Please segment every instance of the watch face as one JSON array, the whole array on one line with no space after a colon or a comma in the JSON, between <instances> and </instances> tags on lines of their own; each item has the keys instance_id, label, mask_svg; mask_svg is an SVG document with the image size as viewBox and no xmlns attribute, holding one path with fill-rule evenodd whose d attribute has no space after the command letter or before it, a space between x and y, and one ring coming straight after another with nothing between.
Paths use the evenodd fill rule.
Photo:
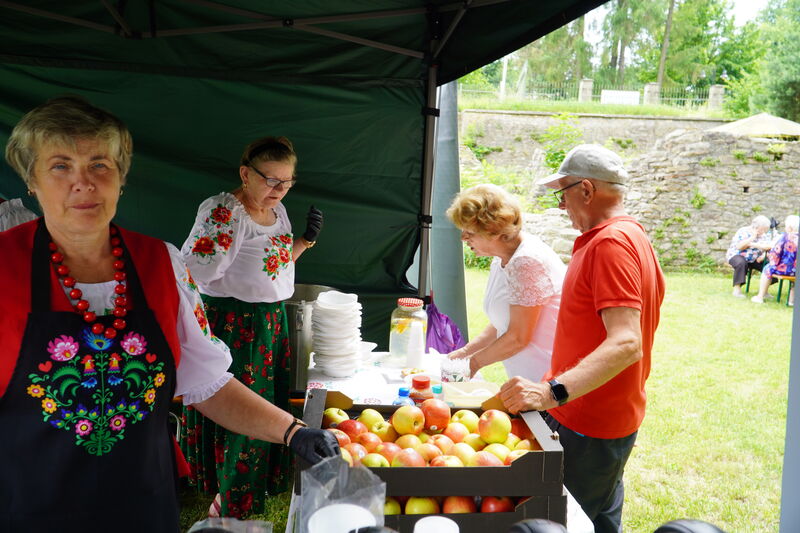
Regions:
<instances>
[{"instance_id":1,"label":"watch face","mask_svg":"<svg viewBox=\"0 0 800 533\"><path fill-rule=\"evenodd\" d=\"M561 403L567 400L568 394L565 386L557 381L552 379L549 383L551 387L552 393L555 400Z\"/></svg>"}]
</instances>

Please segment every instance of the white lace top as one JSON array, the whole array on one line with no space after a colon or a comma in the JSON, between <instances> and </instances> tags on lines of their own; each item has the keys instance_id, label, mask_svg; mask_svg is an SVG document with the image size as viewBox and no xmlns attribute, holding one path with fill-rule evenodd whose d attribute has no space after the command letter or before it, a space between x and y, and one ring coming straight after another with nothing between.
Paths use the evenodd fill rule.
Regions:
<instances>
[{"instance_id":1,"label":"white lace top","mask_svg":"<svg viewBox=\"0 0 800 533\"><path fill-rule=\"evenodd\" d=\"M484 301L484 309L499 338L507 331L510 319L510 304L530 307L543 306L530 344L517 354L505 360L504 364L509 378L518 375L537 382L549 368L563 280L567 268L555 252L537 237L523 233L521 243L506 265L502 268L500 259L495 257L491 265Z\"/></svg>"},{"instance_id":2,"label":"white lace top","mask_svg":"<svg viewBox=\"0 0 800 533\"><path fill-rule=\"evenodd\" d=\"M179 302L177 332L181 347L180 363L176 370L176 396L183 396L183 404L188 405L203 401L214 395L232 376L227 370L232 360L227 346L211 333L203 308L201 298L179 251L172 244L166 243L177 283ZM99 315L112 313L114 306L116 280L102 283L76 283L76 287L82 291L82 297L88 301L91 309ZM66 293L69 289L62 286Z\"/></svg>"},{"instance_id":3,"label":"white lace top","mask_svg":"<svg viewBox=\"0 0 800 533\"><path fill-rule=\"evenodd\" d=\"M38 216L24 206L19 198L15 198L10 200L0 203L0 231L4 231L18 225L35 219Z\"/></svg>"},{"instance_id":4,"label":"white lace top","mask_svg":"<svg viewBox=\"0 0 800 533\"><path fill-rule=\"evenodd\" d=\"M202 293L210 296L221 297L232 297L244 302L275 302L287 299L293 294L295 265L292 259L293 237L291 225L285 208L280 202L275 209L276 221L272 226L264 226L253 221L241 202L232 194L223 192L206 200L200 205L194 225L181 250L187 264Z\"/></svg>"}]
</instances>

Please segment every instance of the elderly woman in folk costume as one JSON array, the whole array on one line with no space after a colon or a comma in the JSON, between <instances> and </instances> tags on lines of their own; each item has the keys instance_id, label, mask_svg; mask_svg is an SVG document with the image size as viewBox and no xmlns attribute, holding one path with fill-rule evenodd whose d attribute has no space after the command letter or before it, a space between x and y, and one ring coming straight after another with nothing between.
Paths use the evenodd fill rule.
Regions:
<instances>
[{"instance_id":1,"label":"elderly woman in folk costume","mask_svg":"<svg viewBox=\"0 0 800 533\"><path fill-rule=\"evenodd\" d=\"M286 444L312 462L337 452L336 441L319 430L304 428L292 416L253 393L226 371L231 361L226 347L197 323L204 318L199 298L178 250L164 242L120 228L112 222L131 161L132 140L122 121L78 97L53 98L25 115L10 134L5 157L41 205L43 217L0 233L4 260L0 264L0 396L0 456L7 458L0 480L0 531L53 532L174 532L178 530L175 450L168 423L169 406L176 395L216 422L257 439Z\"/></svg>"},{"instance_id":2,"label":"elderly woman in folk costume","mask_svg":"<svg viewBox=\"0 0 800 533\"><path fill-rule=\"evenodd\" d=\"M295 236L282 200L296 182L297 155L291 142L284 137L265 137L251 143L244 149L238 170L241 185L231 192L222 192L201 203L192 229L181 250L203 297L212 332L230 346L233 359L231 372L252 390L279 407L287 408L290 387L290 354L287 321L283 301L293 295L295 262L304 251L313 246L321 230L323 220L321 211L311 206L307 215L307 226L302 236ZM186 438L184 448L193 472L193 480L201 491L215 496L209 511L210 516L242 516L254 512L263 512L266 493L273 494L287 490L289 458L284 449L225 430L187 407L185 413Z\"/></svg>"}]
</instances>

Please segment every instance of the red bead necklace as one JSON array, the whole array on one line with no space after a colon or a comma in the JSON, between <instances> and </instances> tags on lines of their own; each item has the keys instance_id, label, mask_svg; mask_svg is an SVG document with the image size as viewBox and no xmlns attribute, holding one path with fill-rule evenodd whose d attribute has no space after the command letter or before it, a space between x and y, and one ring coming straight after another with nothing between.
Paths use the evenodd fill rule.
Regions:
<instances>
[{"instance_id":1,"label":"red bead necklace","mask_svg":"<svg viewBox=\"0 0 800 533\"><path fill-rule=\"evenodd\" d=\"M114 259L112 265L115 270L114 278L118 283L114 289L115 295L113 314L116 318L111 327L106 328L102 323L96 321L96 313L89 309L89 302L82 298L82 290L75 288L76 280L69 275L70 269L63 262L64 258L62 253L58 252L57 247L51 240L48 247L52 253L50 257L51 262L54 266L56 274L62 284L69 290L68 294L70 299L78 301L74 304L75 311L83 316L84 321L92 324L91 331L98 335L102 334L108 339L114 338L118 331L125 330L126 322L123 318L126 314L127 299L125 295L127 286L122 282L126 279L125 262L121 259L124 253L123 248L119 246L121 242L117 234L116 228L112 227L110 240Z\"/></svg>"}]
</instances>

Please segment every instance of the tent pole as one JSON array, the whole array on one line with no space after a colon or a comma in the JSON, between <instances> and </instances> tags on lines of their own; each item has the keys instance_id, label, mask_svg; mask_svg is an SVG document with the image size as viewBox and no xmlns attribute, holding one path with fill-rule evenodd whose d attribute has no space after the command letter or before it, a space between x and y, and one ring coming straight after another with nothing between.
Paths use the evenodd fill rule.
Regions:
<instances>
[{"instance_id":1,"label":"tent pole","mask_svg":"<svg viewBox=\"0 0 800 533\"><path fill-rule=\"evenodd\" d=\"M437 65L432 62L428 69L426 92L426 113L424 147L422 181L422 194L420 210L420 224L421 228L420 239L418 293L422 298L429 293L430 244L431 213L436 141L436 130L438 114L437 103Z\"/></svg>"}]
</instances>

